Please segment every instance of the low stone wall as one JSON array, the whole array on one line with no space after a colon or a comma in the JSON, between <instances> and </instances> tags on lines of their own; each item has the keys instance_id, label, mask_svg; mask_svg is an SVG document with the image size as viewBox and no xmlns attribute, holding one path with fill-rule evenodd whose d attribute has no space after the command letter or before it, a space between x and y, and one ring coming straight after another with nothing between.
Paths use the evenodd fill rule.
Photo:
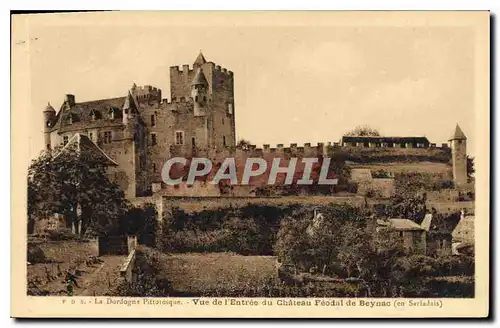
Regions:
<instances>
[{"instance_id":1,"label":"low stone wall","mask_svg":"<svg viewBox=\"0 0 500 328\"><path fill-rule=\"evenodd\" d=\"M427 200L430 202L458 202L459 198L459 191L456 189L442 189L444 190L434 191L427 191L426 194Z\"/></svg>"},{"instance_id":2,"label":"low stone wall","mask_svg":"<svg viewBox=\"0 0 500 328\"><path fill-rule=\"evenodd\" d=\"M465 215L474 215L475 211L475 201L449 202L439 202L427 201L426 206L430 209L435 209L438 213L445 214L450 214L459 212L464 209Z\"/></svg>"},{"instance_id":3,"label":"low stone wall","mask_svg":"<svg viewBox=\"0 0 500 328\"><path fill-rule=\"evenodd\" d=\"M134 276L133 269L135 264L136 254L136 250L132 249L124 263L122 265L120 269L120 276L128 282L134 282L135 278Z\"/></svg>"}]
</instances>

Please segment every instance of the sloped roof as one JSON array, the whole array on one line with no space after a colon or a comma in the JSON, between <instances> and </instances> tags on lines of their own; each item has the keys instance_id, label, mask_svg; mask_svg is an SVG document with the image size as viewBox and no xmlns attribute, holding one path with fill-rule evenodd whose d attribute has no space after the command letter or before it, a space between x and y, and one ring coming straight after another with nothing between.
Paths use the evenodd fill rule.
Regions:
<instances>
[{"instance_id":1,"label":"sloped roof","mask_svg":"<svg viewBox=\"0 0 500 328\"><path fill-rule=\"evenodd\" d=\"M57 121L53 128L55 130L59 130L59 132L63 132L87 128L107 126L122 126L121 114L122 116L121 109L125 102L126 97L118 97L116 98L112 98L79 103L77 103L70 108L66 108L63 106L57 115ZM115 112L115 119L113 120L109 119L108 115L111 110ZM100 119L92 120L92 113L100 113L95 116ZM72 120L70 125L69 118L70 116Z\"/></svg>"},{"instance_id":2,"label":"sloped roof","mask_svg":"<svg viewBox=\"0 0 500 328\"><path fill-rule=\"evenodd\" d=\"M133 112L137 112L138 108L138 106L136 102L136 100L132 95L130 91L129 91L127 95L127 97L125 97L125 101L122 108L125 110L130 110Z\"/></svg>"},{"instance_id":3,"label":"sloped roof","mask_svg":"<svg viewBox=\"0 0 500 328\"><path fill-rule=\"evenodd\" d=\"M56 157L70 149L76 148L77 153L92 154L93 158L95 158L101 161L106 165L111 166L118 166L118 163L112 159L86 135L80 133L76 133L73 137L68 140L68 142L56 156Z\"/></svg>"},{"instance_id":4,"label":"sloped roof","mask_svg":"<svg viewBox=\"0 0 500 328\"><path fill-rule=\"evenodd\" d=\"M194 65L196 66L200 66L204 64L205 62L206 64L206 60L203 55L201 51L200 52L197 57L195 61L194 60Z\"/></svg>"},{"instance_id":5,"label":"sloped roof","mask_svg":"<svg viewBox=\"0 0 500 328\"><path fill-rule=\"evenodd\" d=\"M471 232L471 236L473 236L474 232L474 230L475 216L465 216L465 217L461 219L455 227L452 232L452 237L457 238L466 231L470 231Z\"/></svg>"},{"instance_id":6,"label":"sloped roof","mask_svg":"<svg viewBox=\"0 0 500 328\"><path fill-rule=\"evenodd\" d=\"M420 225L408 219L396 218L391 218L387 220L377 220L377 224L381 226L383 226L394 229L395 230L401 231L420 230L424 230Z\"/></svg>"},{"instance_id":7,"label":"sloped roof","mask_svg":"<svg viewBox=\"0 0 500 328\"><path fill-rule=\"evenodd\" d=\"M207 85L208 83L206 78L204 74L202 69L200 67L196 73L196 74L191 83L191 85Z\"/></svg>"},{"instance_id":8,"label":"sloped roof","mask_svg":"<svg viewBox=\"0 0 500 328\"><path fill-rule=\"evenodd\" d=\"M429 231L431 228L432 219L433 217L431 213L426 213L428 214L425 214L424 218L421 224L421 226L424 230Z\"/></svg>"},{"instance_id":9,"label":"sloped roof","mask_svg":"<svg viewBox=\"0 0 500 328\"><path fill-rule=\"evenodd\" d=\"M55 110L51 105L49 101L45 109L44 108L44 112L55 112Z\"/></svg>"},{"instance_id":10,"label":"sloped roof","mask_svg":"<svg viewBox=\"0 0 500 328\"><path fill-rule=\"evenodd\" d=\"M461 129L457 123L454 133L449 140L465 140L467 139L465 135Z\"/></svg>"},{"instance_id":11,"label":"sloped roof","mask_svg":"<svg viewBox=\"0 0 500 328\"><path fill-rule=\"evenodd\" d=\"M430 144L429 140L425 137L393 137L371 136L342 136L342 142L357 142L392 143L419 143Z\"/></svg>"},{"instance_id":12,"label":"sloped roof","mask_svg":"<svg viewBox=\"0 0 500 328\"><path fill-rule=\"evenodd\" d=\"M457 225L462 221L460 213L454 213L449 215L444 216L440 215L432 215L432 219L429 230L431 233L450 234L456 229Z\"/></svg>"}]
</instances>

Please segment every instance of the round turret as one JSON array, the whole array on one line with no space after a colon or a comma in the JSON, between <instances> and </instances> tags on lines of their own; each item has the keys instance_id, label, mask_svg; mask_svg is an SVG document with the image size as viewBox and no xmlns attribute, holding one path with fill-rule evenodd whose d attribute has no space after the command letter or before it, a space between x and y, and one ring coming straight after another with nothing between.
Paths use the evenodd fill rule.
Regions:
<instances>
[{"instance_id":1,"label":"round turret","mask_svg":"<svg viewBox=\"0 0 500 328\"><path fill-rule=\"evenodd\" d=\"M55 122L56 113L55 109L51 106L49 102L43 112L44 122L44 136L46 148L49 149L51 148L50 133L53 126Z\"/></svg>"},{"instance_id":2,"label":"round turret","mask_svg":"<svg viewBox=\"0 0 500 328\"><path fill-rule=\"evenodd\" d=\"M191 83L191 95L193 99L194 105L194 116L201 116L205 115L205 113L207 102L207 91L208 83L201 67L196 73Z\"/></svg>"}]
</instances>

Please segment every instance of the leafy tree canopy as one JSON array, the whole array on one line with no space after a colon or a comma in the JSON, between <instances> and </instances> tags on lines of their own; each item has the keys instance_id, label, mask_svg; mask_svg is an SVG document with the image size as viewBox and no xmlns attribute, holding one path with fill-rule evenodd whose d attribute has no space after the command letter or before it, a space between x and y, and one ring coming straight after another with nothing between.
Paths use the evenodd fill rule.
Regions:
<instances>
[{"instance_id":1,"label":"leafy tree canopy","mask_svg":"<svg viewBox=\"0 0 500 328\"><path fill-rule=\"evenodd\" d=\"M237 142L236 147L236 148L244 150L249 150L249 145L250 147L251 143L249 140L243 139L241 139Z\"/></svg>"},{"instance_id":2,"label":"leafy tree canopy","mask_svg":"<svg viewBox=\"0 0 500 328\"><path fill-rule=\"evenodd\" d=\"M474 176L475 171L474 158L475 157L471 157L467 156L467 175L469 178Z\"/></svg>"},{"instance_id":3,"label":"leafy tree canopy","mask_svg":"<svg viewBox=\"0 0 500 328\"><path fill-rule=\"evenodd\" d=\"M110 182L106 174L107 167L100 156L84 148L78 150L76 145L72 145L61 151L61 148L50 151L45 151L30 164L28 171L28 216L30 220L45 218L57 213L63 214L66 218L68 227L74 226L76 232L82 235L90 233L95 234L108 233L117 228L117 220L128 211L129 205L122 191L117 184Z\"/></svg>"},{"instance_id":4,"label":"leafy tree canopy","mask_svg":"<svg viewBox=\"0 0 500 328\"><path fill-rule=\"evenodd\" d=\"M346 136L380 136L380 135L379 131L367 125L363 126L358 126L351 131L350 131L344 135Z\"/></svg>"}]
</instances>

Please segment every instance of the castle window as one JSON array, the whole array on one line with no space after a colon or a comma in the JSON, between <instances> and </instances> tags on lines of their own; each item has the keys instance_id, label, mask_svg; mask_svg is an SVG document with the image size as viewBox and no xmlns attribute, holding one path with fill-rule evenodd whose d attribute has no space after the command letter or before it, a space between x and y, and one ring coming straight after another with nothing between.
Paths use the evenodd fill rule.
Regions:
<instances>
[{"instance_id":1,"label":"castle window","mask_svg":"<svg viewBox=\"0 0 500 328\"><path fill-rule=\"evenodd\" d=\"M198 102L198 96L195 96L195 102Z\"/></svg>"},{"instance_id":2,"label":"castle window","mask_svg":"<svg viewBox=\"0 0 500 328\"><path fill-rule=\"evenodd\" d=\"M69 136L63 136L63 145L66 145L67 144L69 140Z\"/></svg>"},{"instance_id":3,"label":"castle window","mask_svg":"<svg viewBox=\"0 0 500 328\"><path fill-rule=\"evenodd\" d=\"M104 144L108 144L111 143L112 137L111 131L107 131L105 132L104 133L104 138L103 140Z\"/></svg>"},{"instance_id":4,"label":"castle window","mask_svg":"<svg viewBox=\"0 0 500 328\"><path fill-rule=\"evenodd\" d=\"M88 134L90 140L94 141L93 134L94 133L90 132Z\"/></svg>"},{"instance_id":5,"label":"castle window","mask_svg":"<svg viewBox=\"0 0 500 328\"><path fill-rule=\"evenodd\" d=\"M224 125L224 118L222 118L222 125Z\"/></svg>"},{"instance_id":6,"label":"castle window","mask_svg":"<svg viewBox=\"0 0 500 328\"><path fill-rule=\"evenodd\" d=\"M228 110L229 114L233 114L233 105L234 104L230 103L228 105Z\"/></svg>"},{"instance_id":7,"label":"castle window","mask_svg":"<svg viewBox=\"0 0 500 328\"><path fill-rule=\"evenodd\" d=\"M115 115L113 114L115 114L113 109L110 109L109 112L109 116L111 120L114 120L115 119Z\"/></svg>"},{"instance_id":8,"label":"castle window","mask_svg":"<svg viewBox=\"0 0 500 328\"><path fill-rule=\"evenodd\" d=\"M68 120L68 124L72 125L71 124L73 123L73 119L71 114L70 113Z\"/></svg>"},{"instance_id":9,"label":"castle window","mask_svg":"<svg viewBox=\"0 0 500 328\"><path fill-rule=\"evenodd\" d=\"M152 167L153 173L157 172L156 171L156 164L154 163L153 162Z\"/></svg>"},{"instance_id":10,"label":"castle window","mask_svg":"<svg viewBox=\"0 0 500 328\"><path fill-rule=\"evenodd\" d=\"M176 131L175 134L175 141L176 145L183 145L184 143L184 132L182 131Z\"/></svg>"},{"instance_id":11,"label":"castle window","mask_svg":"<svg viewBox=\"0 0 500 328\"><path fill-rule=\"evenodd\" d=\"M223 146L226 147L226 138L227 137L223 136Z\"/></svg>"},{"instance_id":12,"label":"castle window","mask_svg":"<svg viewBox=\"0 0 500 328\"><path fill-rule=\"evenodd\" d=\"M205 102L206 102L207 99L205 95L203 98L204 103Z\"/></svg>"},{"instance_id":13,"label":"castle window","mask_svg":"<svg viewBox=\"0 0 500 328\"><path fill-rule=\"evenodd\" d=\"M196 141L195 137L192 137L192 148L195 149L196 147Z\"/></svg>"},{"instance_id":14,"label":"castle window","mask_svg":"<svg viewBox=\"0 0 500 328\"><path fill-rule=\"evenodd\" d=\"M157 142L156 133L151 133L151 145L154 146L158 143Z\"/></svg>"},{"instance_id":15,"label":"castle window","mask_svg":"<svg viewBox=\"0 0 500 328\"><path fill-rule=\"evenodd\" d=\"M154 127L155 125L155 115L151 115L151 126Z\"/></svg>"}]
</instances>

